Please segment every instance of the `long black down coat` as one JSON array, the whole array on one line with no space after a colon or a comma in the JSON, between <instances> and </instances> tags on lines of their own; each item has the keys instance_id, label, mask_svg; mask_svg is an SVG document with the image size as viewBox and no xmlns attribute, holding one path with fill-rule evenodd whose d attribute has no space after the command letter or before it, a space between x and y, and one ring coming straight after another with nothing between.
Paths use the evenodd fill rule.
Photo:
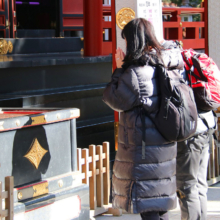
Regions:
<instances>
[{"instance_id":1,"label":"long black down coat","mask_svg":"<svg viewBox=\"0 0 220 220\"><path fill-rule=\"evenodd\" d=\"M147 113L153 117L154 113L158 110L160 102L160 92L158 86L157 77L158 79L156 68L149 65L143 66L129 66L126 70L120 69L116 69L112 76L112 80L107 86L104 92L103 101L114 110L120 112L119 131L119 136L118 141L119 145L114 164L112 180L113 188L112 194L113 198L113 207L123 209L130 213L139 213L151 211L166 211L176 207L176 157L177 151L176 146L176 142L170 143L164 139L158 131L149 117L145 116L145 159L142 159L142 129L141 112L140 107L143 106ZM177 68L182 68L182 58L179 51L171 52L174 50L169 50L162 56L165 66Z\"/></svg>"}]
</instances>

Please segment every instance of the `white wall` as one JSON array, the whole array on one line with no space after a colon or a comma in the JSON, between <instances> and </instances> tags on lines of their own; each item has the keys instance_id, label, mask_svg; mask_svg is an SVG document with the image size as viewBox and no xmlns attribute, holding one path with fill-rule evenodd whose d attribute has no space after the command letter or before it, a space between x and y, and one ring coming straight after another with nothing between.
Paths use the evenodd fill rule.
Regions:
<instances>
[{"instance_id":1,"label":"white wall","mask_svg":"<svg viewBox=\"0 0 220 220\"><path fill-rule=\"evenodd\" d=\"M209 0L208 3L209 7L208 5L208 31L209 49L209 56L215 61L219 68L220 68L220 0Z\"/></svg>"}]
</instances>

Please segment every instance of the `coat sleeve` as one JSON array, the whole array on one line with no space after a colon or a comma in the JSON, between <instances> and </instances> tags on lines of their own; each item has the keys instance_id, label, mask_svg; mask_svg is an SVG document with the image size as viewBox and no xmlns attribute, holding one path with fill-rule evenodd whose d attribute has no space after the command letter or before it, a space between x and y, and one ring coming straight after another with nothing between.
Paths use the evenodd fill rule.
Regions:
<instances>
[{"instance_id":1,"label":"coat sleeve","mask_svg":"<svg viewBox=\"0 0 220 220\"><path fill-rule=\"evenodd\" d=\"M104 91L103 97L103 101L110 107L114 110L119 112L129 110L136 106L141 105L140 98L140 90L138 81L136 73L131 69L127 69L125 72L124 70L120 68L121 69L116 69L112 76L112 80L111 81L107 86Z\"/></svg>"}]
</instances>

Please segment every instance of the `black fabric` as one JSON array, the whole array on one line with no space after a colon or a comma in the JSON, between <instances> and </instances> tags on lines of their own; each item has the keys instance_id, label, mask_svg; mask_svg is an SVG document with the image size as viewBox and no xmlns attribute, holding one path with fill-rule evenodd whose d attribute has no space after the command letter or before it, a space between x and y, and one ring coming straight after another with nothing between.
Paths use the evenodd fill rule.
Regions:
<instances>
[{"instance_id":1,"label":"black fabric","mask_svg":"<svg viewBox=\"0 0 220 220\"><path fill-rule=\"evenodd\" d=\"M169 216L167 212L147 212L139 214L141 215L142 220L169 220Z\"/></svg>"},{"instance_id":2,"label":"black fabric","mask_svg":"<svg viewBox=\"0 0 220 220\"><path fill-rule=\"evenodd\" d=\"M158 84L158 73L153 66L146 65L144 66L130 66L126 70L122 69L116 69L113 74L111 81L104 90L103 101L114 110L120 112L118 143L118 151L116 155L113 168L112 183L112 203L114 208L119 208L125 210L130 213L139 213L152 211L163 212L172 209L176 207L176 157L177 151L176 146L176 142L167 141L160 133L152 121L152 118L156 117L156 113L159 109L161 93ZM172 68L181 68L182 63L180 51L170 52L166 51L163 60L164 64ZM145 115L142 119L141 114L141 106L151 117ZM145 141L144 148L141 144ZM144 122L144 129L142 120Z\"/></svg>"}]
</instances>

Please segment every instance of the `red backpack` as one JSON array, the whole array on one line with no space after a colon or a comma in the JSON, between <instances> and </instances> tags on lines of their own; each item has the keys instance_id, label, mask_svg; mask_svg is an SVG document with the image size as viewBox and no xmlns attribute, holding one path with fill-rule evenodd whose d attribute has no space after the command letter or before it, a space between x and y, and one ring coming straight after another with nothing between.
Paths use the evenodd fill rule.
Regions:
<instances>
[{"instance_id":1,"label":"red backpack","mask_svg":"<svg viewBox=\"0 0 220 220\"><path fill-rule=\"evenodd\" d=\"M192 87L194 94L197 108L205 111L214 110L220 106L220 72L215 62L209 57L203 53L199 53L191 49L187 50L183 50L182 53L183 58L186 71L190 82L190 86Z\"/></svg>"}]
</instances>

